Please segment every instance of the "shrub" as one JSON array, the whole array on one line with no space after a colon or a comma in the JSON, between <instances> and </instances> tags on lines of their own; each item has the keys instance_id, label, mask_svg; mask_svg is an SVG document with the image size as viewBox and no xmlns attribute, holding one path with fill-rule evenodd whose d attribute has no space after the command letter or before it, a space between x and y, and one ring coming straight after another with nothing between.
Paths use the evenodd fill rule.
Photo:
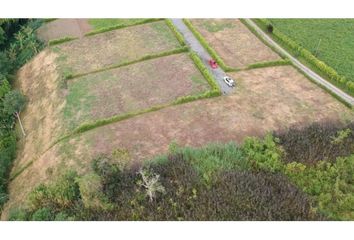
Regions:
<instances>
[{"instance_id":1,"label":"shrub","mask_svg":"<svg viewBox=\"0 0 354 240\"><path fill-rule=\"evenodd\" d=\"M314 123L305 127L293 126L286 131L275 133L276 137L279 138L281 146L285 150L286 154L284 161L288 163L295 162L299 162L308 165L313 165L322 160L335 161L338 156L348 156L354 152L354 123L344 126L335 122L327 122L325 123ZM343 128L347 132L347 136L339 138ZM336 141L340 141L340 144L336 144Z\"/></svg>"},{"instance_id":2,"label":"shrub","mask_svg":"<svg viewBox=\"0 0 354 240\"><path fill-rule=\"evenodd\" d=\"M88 174L81 177L78 180L81 198L85 208L90 208L100 210L106 210L112 208L112 204L109 204L108 200L104 194L103 191L102 181L101 177L96 174Z\"/></svg>"},{"instance_id":3,"label":"shrub","mask_svg":"<svg viewBox=\"0 0 354 240\"><path fill-rule=\"evenodd\" d=\"M39 209L44 207L52 209L55 211L60 211L69 208L74 207L75 201L79 199L80 196L79 187L76 181L77 173L73 171L68 171L53 184L47 186L42 184L37 187L29 196L29 206L31 210Z\"/></svg>"},{"instance_id":4,"label":"shrub","mask_svg":"<svg viewBox=\"0 0 354 240\"><path fill-rule=\"evenodd\" d=\"M270 134L267 134L263 140L253 137L249 137L244 140L243 149L244 153L247 157L253 164L255 168L259 169L273 172L280 171L282 168L281 155L283 151L277 145L279 139L275 138Z\"/></svg>"},{"instance_id":5,"label":"shrub","mask_svg":"<svg viewBox=\"0 0 354 240\"><path fill-rule=\"evenodd\" d=\"M267 29L268 33L273 33L273 29L274 29L272 24L267 23L269 24L267 24Z\"/></svg>"},{"instance_id":6,"label":"shrub","mask_svg":"<svg viewBox=\"0 0 354 240\"><path fill-rule=\"evenodd\" d=\"M20 208L16 208L18 209L11 209L9 213L9 221L24 221L29 220L29 215L28 211L24 210L26 209Z\"/></svg>"},{"instance_id":7,"label":"shrub","mask_svg":"<svg viewBox=\"0 0 354 240\"><path fill-rule=\"evenodd\" d=\"M42 208L40 209L39 209L33 213L32 218L31 220L36 221L48 221L53 220L53 216L50 209L48 208Z\"/></svg>"},{"instance_id":8,"label":"shrub","mask_svg":"<svg viewBox=\"0 0 354 240\"><path fill-rule=\"evenodd\" d=\"M354 155L351 156L337 159L336 163L324 162L325 161L319 162L313 167L307 167L300 163L291 163L286 165L285 173L291 180L305 192L311 196L316 201L317 211L331 219L336 220L351 220L354 218L353 211L354 190L353 186L354 178Z\"/></svg>"}]
</instances>

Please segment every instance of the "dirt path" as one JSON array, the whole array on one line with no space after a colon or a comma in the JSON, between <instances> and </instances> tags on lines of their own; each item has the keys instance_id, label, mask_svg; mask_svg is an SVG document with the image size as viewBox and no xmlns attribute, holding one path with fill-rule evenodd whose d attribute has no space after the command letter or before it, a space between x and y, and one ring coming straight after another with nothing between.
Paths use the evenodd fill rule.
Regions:
<instances>
[{"instance_id":1,"label":"dirt path","mask_svg":"<svg viewBox=\"0 0 354 240\"><path fill-rule=\"evenodd\" d=\"M217 81L223 94L229 94L233 92L233 88L231 88L223 81L223 77L227 75L226 74L219 66L217 69L213 69L209 66L208 61L208 60L212 58L196 38L194 35L184 23L182 19L171 19L172 22L185 38L186 42L197 55L201 58L205 65L209 70Z\"/></svg>"},{"instance_id":2,"label":"dirt path","mask_svg":"<svg viewBox=\"0 0 354 240\"><path fill-rule=\"evenodd\" d=\"M335 86L333 85L323 78L309 68L304 65L294 57L290 54L274 41L265 33L250 19L245 19L245 20L262 38L264 40L270 45L276 49L288 58L289 58L292 63L303 72L306 76L310 78L339 97L344 101L352 106L354 106L354 98L344 92Z\"/></svg>"}]
</instances>

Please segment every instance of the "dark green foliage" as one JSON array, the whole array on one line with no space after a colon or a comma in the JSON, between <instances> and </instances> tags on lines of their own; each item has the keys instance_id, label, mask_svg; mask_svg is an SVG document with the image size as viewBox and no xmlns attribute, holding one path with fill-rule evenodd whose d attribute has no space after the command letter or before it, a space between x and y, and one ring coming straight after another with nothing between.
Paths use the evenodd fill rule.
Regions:
<instances>
[{"instance_id":1,"label":"dark green foliage","mask_svg":"<svg viewBox=\"0 0 354 240\"><path fill-rule=\"evenodd\" d=\"M36 210L40 208L47 208L52 209L53 212L59 212L63 210L67 210L75 207L75 201L80 198L79 187L76 181L77 173L72 171L66 173L52 185L39 185L29 196L29 206L31 210Z\"/></svg>"},{"instance_id":2,"label":"dark green foliage","mask_svg":"<svg viewBox=\"0 0 354 240\"><path fill-rule=\"evenodd\" d=\"M254 138L256 137L246 138L243 145L243 149L244 153L249 160L253 165L254 168L257 169L273 172L281 171L283 165L281 161L281 156L282 152L277 145L279 140L271 135L267 134L264 139Z\"/></svg>"},{"instance_id":3,"label":"dark green foliage","mask_svg":"<svg viewBox=\"0 0 354 240\"><path fill-rule=\"evenodd\" d=\"M17 90L12 90L5 95L3 101L3 110L6 114L11 115L18 113L24 108L26 102L26 98Z\"/></svg>"},{"instance_id":4,"label":"dark green foliage","mask_svg":"<svg viewBox=\"0 0 354 240\"><path fill-rule=\"evenodd\" d=\"M326 216L330 219L337 220L354 220L354 211L353 207L354 199L354 155L348 156L350 157L337 158L337 161L333 163L323 161L319 162L313 167L308 167L300 163L293 162L287 165L285 172L290 179L305 192L313 198L317 206L317 212L318 212Z\"/></svg>"},{"instance_id":5,"label":"dark green foliage","mask_svg":"<svg viewBox=\"0 0 354 240\"><path fill-rule=\"evenodd\" d=\"M306 127L293 127L286 131L276 134L276 137L280 139L280 143L286 152L286 156L283 161L290 162L294 162L294 161L308 165L313 165L322 160L335 161L338 156L347 156L354 153L354 123L348 125L343 127L336 123L330 122L320 124L316 123L312 124ZM340 142L335 141L341 130L347 130L348 134L345 138L336 140Z\"/></svg>"},{"instance_id":6,"label":"dark green foliage","mask_svg":"<svg viewBox=\"0 0 354 240\"><path fill-rule=\"evenodd\" d=\"M14 114L22 110L26 102L24 96L19 92L15 90L11 92L11 81L14 77L15 71L19 68L38 52L42 46L35 36L34 29L40 25L40 21L23 19L0 19L0 213L3 205L7 200L7 188L9 173L12 166L12 162L15 157L16 149L16 141L14 129L15 121Z\"/></svg>"},{"instance_id":7,"label":"dark green foliage","mask_svg":"<svg viewBox=\"0 0 354 240\"><path fill-rule=\"evenodd\" d=\"M34 221L48 221L53 220L53 216L54 217L50 209L48 208L43 208L39 209L33 213L32 218L31 220Z\"/></svg>"}]
</instances>

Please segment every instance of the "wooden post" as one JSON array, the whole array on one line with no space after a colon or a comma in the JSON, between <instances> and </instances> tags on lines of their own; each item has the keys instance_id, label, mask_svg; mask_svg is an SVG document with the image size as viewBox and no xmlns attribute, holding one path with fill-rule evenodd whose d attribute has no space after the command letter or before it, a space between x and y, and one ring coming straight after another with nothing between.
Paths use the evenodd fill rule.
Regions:
<instances>
[{"instance_id":1,"label":"wooden post","mask_svg":"<svg viewBox=\"0 0 354 240\"><path fill-rule=\"evenodd\" d=\"M22 123L18 112L16 112L16 115L19 121L22 133L23 133L24 137L26 137L26 136Z\"/></svg>"}]
</instances>

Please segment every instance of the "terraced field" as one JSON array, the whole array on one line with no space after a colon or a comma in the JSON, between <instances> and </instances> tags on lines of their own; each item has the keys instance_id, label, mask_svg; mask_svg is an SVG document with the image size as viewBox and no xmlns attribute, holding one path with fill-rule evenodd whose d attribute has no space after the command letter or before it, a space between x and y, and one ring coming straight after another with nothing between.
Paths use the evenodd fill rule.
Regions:
<instances>
[{"instance_id":1,"label":"terraced field","mask_svg":"<svg viewBox=\"0 0 354 240\"><path fill-rule=\"evenodd\" d=\"M132 166L139 166L146 160L167 152L172 141L179 145L197 147L212 142L225 143L231 141L240 143L248 136L262 136L270 131L286 130L290 127L328 121L346 123L354 118L354 113L329 94L308 80L292 66L265 66L255 69L245 69L250 65L261 62L269 62L281 60L279 56L265 45L238 20L212 19L195 19L192 23L215 51L229 67L241 69L227 74L236 80L236 87L230 95L214 97L209 96L176 103L178 99L203 94L210 90L206 69L201 67L189 56L188 49L181 46L173 31L164 21L159 21L132 26L96 34L47 48L19 71L17 85L29 99L28 105L22 114L24 127L28 130L28 135L20 141L18 155L13 167L9 188L10 200L5 207L2 218L6 218L11 208L25 205L26 196L40 183L51 182L68 169L75 170L80 174L91 172L91 160L101 154L126 153L124 157L118 156L112 160L116 163ZM98 29L105 27L108 23L92 20ZM114 21L108 24L120 24ZM89 127L85 123L92 123Z\"/></svg>"},{"instance_id":2,"label":"terraced field","mask_svg":"<svg viewBox=\"0 0 354 240\"><path fill-rule=\"evenodd\" d=\"M240 20L232 19L194 19L190 21L200 34L204 37L207 42L217 53L228 66L232 68L242 68L254 63L280 60L281 58L269 48L265 45L242 24Z\"/></svg>"},{"instance_id":3,"label":"terraced field","mask_svg":"<svg viewBox=\"0 0 354 240\"><path fill-rule=\"evenodd\" d=\"M181 46L171 31L163 21L129 27L121 29L110 31L61 44L53 47L53 51L59 55L58 62L63 75L69 76L86 73L112 66L136 60L148 55L156 54L173 50Z\"/></svg>"}]
</instances>

